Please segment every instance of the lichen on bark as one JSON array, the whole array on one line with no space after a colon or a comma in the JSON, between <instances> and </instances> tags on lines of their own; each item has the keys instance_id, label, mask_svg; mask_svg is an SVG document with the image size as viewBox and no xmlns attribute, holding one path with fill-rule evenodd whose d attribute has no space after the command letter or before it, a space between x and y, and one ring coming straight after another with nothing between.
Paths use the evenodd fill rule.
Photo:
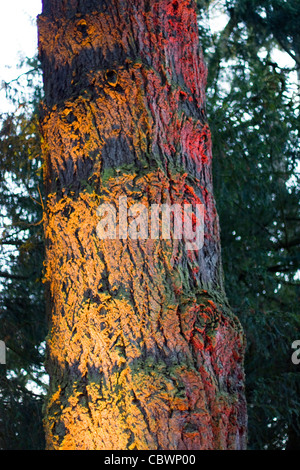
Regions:
<instances>
[{"instance_id":1,"label":"lichen on bark","mask_svg":"<svg viewBox=\"0 0 300 470\"><path fill-rule=\"evenodd\" d=\"M218 218L213 195L211 168L212 159L211 138L205 112L205 90L206 70L200 48L194 1L189 0L123 1L101 2L72 0L43 0L43 13L39 17L39 50L44 76L45 99L41 120L47 201L44 226L46 243L45 278L49 301L49 332L47 342L47 365L51 384L44 414L48 449L243 449L246 444L246 411L243 370L244 336L239 323L228 306L223 286ZM204 204L204 247L196 251L187 250L183 239L99 239L97 232L99 203L108 203L117 208L120 196L126 196L129 207L138 202L149 208L154 204Z\"/></svg>"}]
</instances>

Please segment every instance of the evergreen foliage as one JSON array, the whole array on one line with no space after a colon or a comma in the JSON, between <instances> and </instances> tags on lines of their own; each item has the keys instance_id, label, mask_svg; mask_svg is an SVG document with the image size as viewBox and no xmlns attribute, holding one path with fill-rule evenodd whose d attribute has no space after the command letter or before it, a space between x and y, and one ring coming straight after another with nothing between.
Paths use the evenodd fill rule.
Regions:
<instances>
[{"instance_id":1,"label":"evergreen foliage","mask_svg":"<svg viewBox=\"0 0 300 470\"><path fill-rule=\"evenodd\" d=\"M1 115L0 148L0 201L1 223L0 239L1 255L0 280L1 284L0 297L0 338L5 341L7 350L6 359L6 367L2 365L0 383L0 449L44 449L44 439L42 421L42 406L45 389L43 364L44 360L44 343L46 331L46 325L43 288L42 282L43 256L42 194L43 190L42 173L42 164L40 154L40 139L38 127L38 105L41 95L40 86L35 86L39 72L36 60L29 62L30 71L26 75L6 86L7 94L15 108L15 112Z\"/></svg>"}]
</instances>

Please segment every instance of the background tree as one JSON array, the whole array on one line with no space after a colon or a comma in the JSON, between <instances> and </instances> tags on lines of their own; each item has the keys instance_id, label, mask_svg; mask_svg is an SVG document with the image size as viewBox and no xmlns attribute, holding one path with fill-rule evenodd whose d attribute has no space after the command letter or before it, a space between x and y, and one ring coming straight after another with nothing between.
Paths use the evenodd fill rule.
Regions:
<instances>
[{"instance_id":1,"label":"background tree","mask_svg":"<svg viewBox=\"0 0 300 470\"><path fill-rule=\"evenodd\" d=\"M16 111L1 115L0 148L0 190L1 230L0 234L1 260L0 278L1 283L0 298L0 337L7 345L7 368L2 366L0 385L1 404L0 409L0 449L44 449L44 435L42 423L42 410L43 396L46 390L44 382L44 343L46 331L46 325L43 287L41 282L44 253L44 245L42 225L42 195L43 191L41 154L40 149L40 136L38 128L38 106L41 96L41 89L37 84L38 67L37 60L31 60L28 65L30 71L20 79L4 85L12 104L16 106Z\"/></svg>"},{"instance_id":2,"label":"background tree","mask_svg":"<svg viewBox=\"0 0 300 470\"><path fill-rule=\"evenodd\" d=\"M215 37L203 27L201 32L207 36L206 59L209 65L208 114L213 136L214 184L221 227L226 292L246 331L247 343L245 370L249 420L249 449L299 448L299 371L291 362L291 344L299 335L299 241L299 91L295 83L295 72L300 71L297 57L299 46L297 23L299 16L299 5L295 2L238 2L226 2L229 22ZM295 60L294 66L280 66L274 53L275 48L287 51ZM202 10L203 20L210 12ZM293 71L294 85L290 82Z\"/></svg>"}]
</instances>

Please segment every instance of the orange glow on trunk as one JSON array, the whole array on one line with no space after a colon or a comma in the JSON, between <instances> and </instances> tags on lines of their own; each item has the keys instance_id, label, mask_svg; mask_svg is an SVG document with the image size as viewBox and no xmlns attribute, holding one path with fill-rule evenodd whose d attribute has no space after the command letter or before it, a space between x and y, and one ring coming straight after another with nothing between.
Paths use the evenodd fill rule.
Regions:
<instances>
[{"instance_id":1,"label":"orange glow on trunk","mask_svg":"<svg viewBox=\"0 0 300 470\"><path fill-rule=\"evenodd\" d=\"M45 102L41 125L43 131L47 206L45 221L46 254L45 277L49 301L48 369L51 380L45 416L47 449L236 449L245 447L246 417L243 384L243 333L238 322L229 309L223 289L218 218L214 202L211 172L211 137L205 114L205 91L206 71L199 45L197 21L194 2L189 0L131 1L92 2L43 0L43 13L39 18L39 48L44 74ZM183 242L175 239L100 239L97 235L97 206L107 203L117 207L120 196L126 196L129 206L138 202L149 208L153 204L204 204L204 248L198 251L187 250Z\"/></svg>"}]
</instances>

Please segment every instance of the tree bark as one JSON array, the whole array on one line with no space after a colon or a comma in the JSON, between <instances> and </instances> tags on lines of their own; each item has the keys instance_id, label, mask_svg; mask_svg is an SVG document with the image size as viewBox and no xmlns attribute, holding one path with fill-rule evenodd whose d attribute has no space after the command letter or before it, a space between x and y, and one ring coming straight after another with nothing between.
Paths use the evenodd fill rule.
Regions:
<instances>
[{"instance_id":1,"label":"tree bark","mask_svg":"<svg viewBox=\"0 0 300 470\"><path fill-rule=\"evenodd\" d=\"M246 445L246 411L243 368L244 338L240 324L229 308L223 288L219 226L213 193L211 167L212 159L211 138L205 112L205 92L206 70L200 50L194 1L112 0L108 2L91 0L43 0L43 12L38 18L39 52L43 70L45 97L41 119L47 200L44 225L46 244L45 281L47 285L49 313L49 333L47 341L47 369L51 379L45 414L47 449L169 449L244 449ZM102 202L112 204L118 210L119 196L127 197L128 207L138 202L149 208L154 204L204 204L204 248L189 251L183 240L158 238L130 239L100 239L97 233L97 209Z\"/></svg>"}]
</instances>

